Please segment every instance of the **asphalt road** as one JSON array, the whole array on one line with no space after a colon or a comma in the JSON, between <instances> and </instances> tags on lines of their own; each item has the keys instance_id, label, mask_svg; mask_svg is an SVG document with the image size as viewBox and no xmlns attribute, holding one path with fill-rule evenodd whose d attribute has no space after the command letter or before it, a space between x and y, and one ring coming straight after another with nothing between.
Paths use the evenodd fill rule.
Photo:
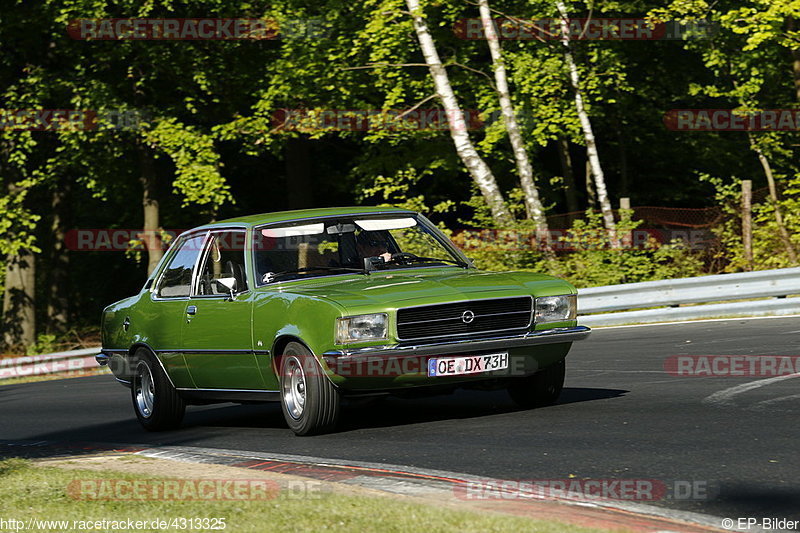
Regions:
<instances>
[{"instance_id":1,"label":"asphalt road","mask_svg":"<svg viewBox=\"0 0 800 533\"><path fill-rule=\"evenodd\" d=\"M295 437L285 426L278 405L241 406L229 404L189 408L182 429L157 435L143 431L133 415L128 390L106 376L0 387L0 440L45 440L184 445L318 456L416 466L508 479L656 479L669 488L696 485L689 499L671 498L651 502L656 505L732 518L751 516L800 519L800 458L798 448L797 390L800 380L745 377L675 377L664 371L665 359L677 355L800 355L800 318L755 319L596 330L588 340L575 345L568 358L566 387L558 405L531 411L517 410L503 392L462 391L450 396L410 400L391 399L376 408L347 408L340 433L308 438ZM759 380L758 386L727 389Z\"/></svg>"}]
</instances>

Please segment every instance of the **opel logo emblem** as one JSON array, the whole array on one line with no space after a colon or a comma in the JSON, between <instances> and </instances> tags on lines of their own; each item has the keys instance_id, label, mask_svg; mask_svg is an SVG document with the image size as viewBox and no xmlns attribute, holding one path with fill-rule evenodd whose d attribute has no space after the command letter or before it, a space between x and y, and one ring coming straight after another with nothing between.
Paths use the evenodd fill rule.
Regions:
<instances>
[{"instance_id":1,"label":"opel logo emblem","mask_svg":"<svg viewBox=\"0 0 800 533\"><path fill-rule=\"evenodd\" d=\"M475 315L471 310L467 310L462 313L461 318L463 322L463 323L468 324L474 321Z\"/></svg>"}]
</instances>

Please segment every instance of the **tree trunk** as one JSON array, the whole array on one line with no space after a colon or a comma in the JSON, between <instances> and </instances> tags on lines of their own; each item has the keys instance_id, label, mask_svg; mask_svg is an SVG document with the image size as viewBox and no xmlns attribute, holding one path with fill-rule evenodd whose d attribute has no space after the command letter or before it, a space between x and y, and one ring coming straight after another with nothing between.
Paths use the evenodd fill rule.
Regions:
<instances>
[{"instance_id":1,"label":"tree trunk","mask_svg":"<svg viewBox=\"0 0 800 533\"><path fill-rule=\"evenodd\" d=\"M628 168L628 158L626 138L624 125L618 109L614 110L613 117L614 126L618 141L619 173L619 183L618 192L621 197L627 197L630 193L630 186ZM617 90L617 101L621 101L622 99Z\"/></svg>"},{"instance_id":2,"label":"tree trunk","mask_svg":"<svg viewBox=\"0 0 800 533\"><path fill-rule=\"evenodd\" d=\"M587 196L587 207L592 210L596 209L597 205L596 195L592 180L592 172L591 165L588 158L585 163L585 184Z\"/></svg>"},{"instance_id":3,"label":"tree trunk","mask_svg":"<svg viewBox=\"0 0 800 533\"><path fill-rule=\"evenodd\" d=\"M608 231L612 248L620 248L620 243L616 233L616 227L613 212L607 190L605 180L598 153L595 138L590 120L584 104L578 70L573 57L571 49L568 24L569 16L563 0L556 0L556 5L561 18L561 41L566 64L568 68L570 82L574 92L575 105L584 136L587 150L587 155L596 187L597 197L602 213L605 227Z\"/></svg>"},{"instance_id":4,"label":"tree trunk","mask_svg":"<svg viewBox=\"0 0 800 533\"><path fill-rule=\"evenodd\" d=\"M17 254L7 256L6 262L5 285L3 304L3 340L5 345L9 347L27 346L35 343L36 337L35 304L35 261L34 254L28 250L21 249Z\"/></svg>"},{"instance_id":5,"label":"tree trunk","mask_svg":"<svg viewBox=\"0 0 800 533\"><path fill-rule=\"evenodd\" d=\"M564 181L567 210L570 214L579 211L579 207L577 193L575 178L572 160L569 147L569 141L563 136L559 136L557 140L557 145L561 168Z\"/></svg>"},{"instance_id":6,"label":"tree trunk","mask_svg":"<svg viewBox=\"0 0 800 533\"><path fill-rule=\"evenodd\" d=\"M64 183L58 183L52 193L51 202L51 229L50 233L51 241L48 252L50 257L48 278L49 284L47 307L47 331L61 333L68 329L69 313L69 258L65 244L67 210L69 205L68 198L70 187L68 181L64 179Z\"/></svg>"},{"instance_id":7,"label":"tree trunk","mask_svg":"<svg viewBox=\"0 0 800 533\"><path fill-rule=\"evenodd\" d=\"M162 242L160 235L160 218L159 203L156 197L157 176L153 160L146 147L139 145L141 171L140 182L142 186L143 226L142 240L146 249L148 258L147 265L147 272L149 276L155 269L163 255Z\"/></svg>"},{"instance_id":8,"label":"tree trunk","mask_svg":"<svg viewBox=\"0 0 800 533\"><path fill-rule=\"evenodd\" d=\"M313 207L313 187L311 183L311 166L312 161L309 151L309 141L304 137L288 138L285 150L285 162L288 209L298 209Z\"/></svg>"},{"instance_id":9,"label":"tree trunk","mask_svg":"<svg viewBox=\"0 0 800 533\"><path fill-rule=\"evenodd\" d=\"M478 0L479 9L483 26L491 56L499 102L505 126L513 151L522 190L525 196L526 216L534 221L537 231L546 236L549 229L537 188L534 181L533 168L522 137L513 106L508 85L507 75L499 39L495 29L488 0Z\"/></svg>"},{"instance_id":10,"label":"tree trunk","mask_svg":"<svg viewBox=\"0 0 800 533\"><path fill-rule=\"evenodd\" d=\"M498 226L507 226L513 222L501 191L491 170L478 153L469 137L466 123L459 103L452 89L447 72L440 59L434 42L426 23L423 11L418 0L405 0L411 14L415 31L421 50L429 69L438 96L447 115L450 134L457 153L468 170L472 179L479 189L491 211L493 218Z\"/></svg>"},{"instance_id":11,"label":"tree trunk","mask_svg":"<svg viewBox=\"0 0 800 533\"><path fill-rule=\"evenodd\" d=\"M765 174L768 184L770 201L773 207L776 224L778 228L779 235L786 251L788 257L792 265L797 265L797 254L791 241L791 238L784 223L783 218L778 199L776 186L773 173L769 161L759 146L754 141L752 134L748 133L751 147L757 155Z\"/></svg>"},{"instance_id":12,"label":"tree trunk","mask_svg":"<svg viewBox=\"0 0 800 533\"><path fill-rule=\"evenodd\" d=\"M793 63L793 72L796 95L797 100L800 102L800 49L792 49Z\"/></svg>"},{"instance_id":13,"label":"tree trunk","mask_svg":"<svg viewBox=\"0 0 800 533\"><path fill-rule=\"evenodd\" d=\"M796 47L791 49L793 68L794 85L797 99L800 103L800 48ZM787 17L787 28L790 32L796 30L796 20L792 17Z\"/></svg>"}]
</instances>

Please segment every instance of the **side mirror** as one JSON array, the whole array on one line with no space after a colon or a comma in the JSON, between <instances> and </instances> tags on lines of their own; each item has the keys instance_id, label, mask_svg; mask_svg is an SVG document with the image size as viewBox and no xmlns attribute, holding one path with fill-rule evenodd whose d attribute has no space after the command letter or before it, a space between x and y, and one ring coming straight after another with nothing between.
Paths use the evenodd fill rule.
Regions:
<instances>
[{"instance_id":1,"label":"side mirror","mask_svg":"<svg viewBox=\"0 0 800 533\"><path fill-rule=\"evenodd\" d=\"M227 277L225 278L219 278L215 280L216 284L220 287L224 290L230 294L230 298L233 299L237 288L237 283L236 278L232 277Z\"/></svg>"}]
</instances>

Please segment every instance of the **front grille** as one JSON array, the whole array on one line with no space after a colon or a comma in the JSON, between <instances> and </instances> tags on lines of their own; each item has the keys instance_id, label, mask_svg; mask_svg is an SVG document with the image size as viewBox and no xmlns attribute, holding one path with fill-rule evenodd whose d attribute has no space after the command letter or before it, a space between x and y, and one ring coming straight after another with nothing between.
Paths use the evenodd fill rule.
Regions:
<instances>
[{"instance_id":1,"label":"front grille","mask_svg":"<svg viewBox=\"0 0 800 533\"><path fill-rule=\"evenodd\" d=\"M530 327L532 312L532 297L520 297L478 300L445 304L402 308L397 311L397 331L399 340L412 340L475 334L490 332L507 332L513 330L526 330ZM463 315L470 312L475 316L471 322L464 322Z\"/></svg>"}]
</instances>

